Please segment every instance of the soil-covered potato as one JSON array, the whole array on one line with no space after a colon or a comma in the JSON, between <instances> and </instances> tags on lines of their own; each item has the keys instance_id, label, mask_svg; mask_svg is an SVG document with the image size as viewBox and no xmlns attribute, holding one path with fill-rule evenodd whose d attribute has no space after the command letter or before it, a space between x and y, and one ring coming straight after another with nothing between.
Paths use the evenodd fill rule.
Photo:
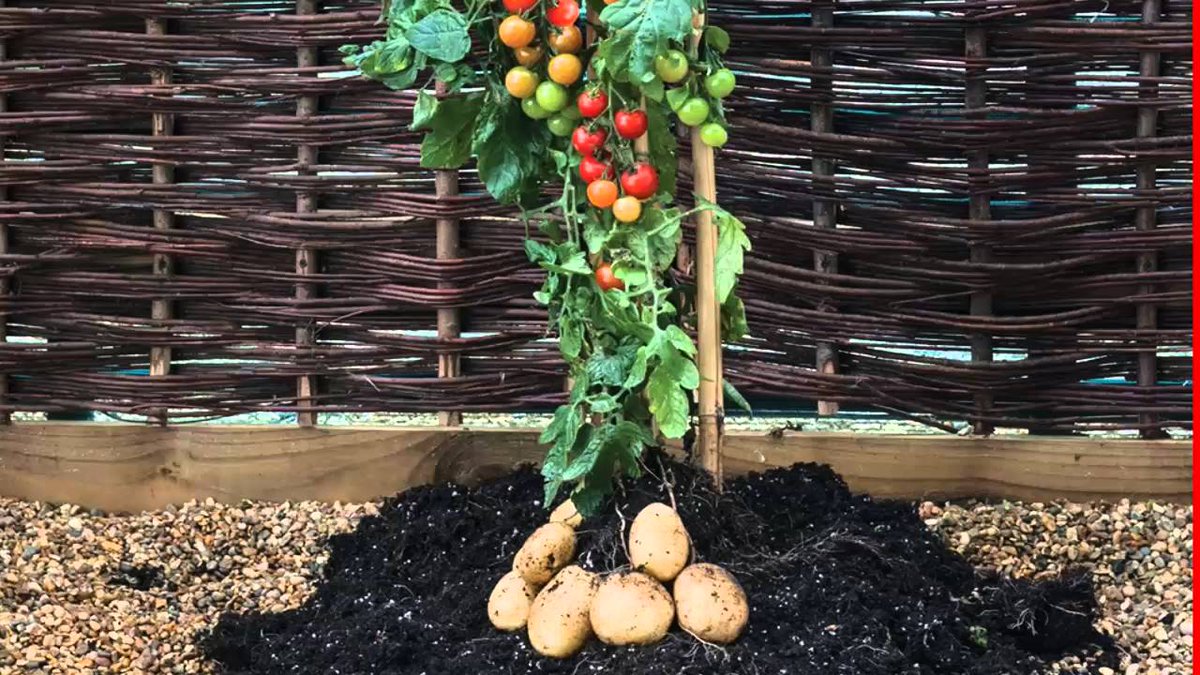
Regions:
<instances>
[{"instance_id":1,"label":"soil-covered potato","mask_svg":"<svg viewBox=\"0 0 1200 675\"><path fill-rule=\"evenodd\" d=\"M591 603L590 618L592 629L601 641L611 645L648 645L659 641L666 635L674 618L674 604L668 592L660 583L648 575L636 572L615 573L603 581Z\"/></svg>"},{"instance_id":2,"label":"soil-covered potato","mask_svg":"<svg viewBox=\"0 0 1200 675\"><path fill-rule=\"evenodd\" d=\"M538 593L531 607L528 623L528 632L530 643L537 652L550 658L567 658L578 652L585 644L592 633L589 612L592 601L600 582L599 575L584 570L578 566L572 565L559 572L549 584Z\"/></svg>"},{"instance_id":3,"label":"soil-covered potato","mask_svg":"<svg viewBox=\"0 0 1200 675\"><path fill-rule=\"evenodd\" d=\"M702 563L689 566L680 573L674 584L674 594L677 616L681 627L701 640L717 644L729 644L736 640L745 628L749 617L749 607L745 592L732 574L717 565Z\"/></svg>"},{"instance_id":4,"label":"soil-covered potato","mask_svg":"<svg viewBox=\"0 0 1200 675\"><path fill-rule=\"evenodd\" d=\"M488 605L488 616L494 626L499 630L512 632L525 627L532 603L537 593L537 588L531 585L517 571L510 571L501 578L490 595Z\"/></svg>"},{"instance_id":5,"label":"soil-covered potato","mask_svg":"<svg viewBox=\"0 0 1200 675\"><path fill-rule=\"evenodd\" d=\"M663 503L653 503L644 508L636 517L631 525L629 539L629 556L635 569L646 573L664 583L673 580L687 565L690 549L689 538L682 522L675 510Z\"/></svg>"},{"instance_id":6,"label":"soil-covered potato","mask_svg":"<svg viewBox=\"0 0 1200 675\"><path fill-rule=\"evenodd\" d=\"M551 522L538 528L526 541L515 555L513 569L532 585L540 587L546 584L554 575L571 561L575 551L575 531L570 527L562 523Z\"/></svg>"},{"instance_id":7,"label":"soil-covered potato","mask_svg":"<svg viewBox=\"0 0 1200 675\"><path fill-rule=\"evenodd\" d=\"M575 505L571 499L567 499L552 511L549 518L549 522L560 522L567 525L572 528L576 528L582 523L583 517L578 511Z\"/></svg>"}]
</instances>

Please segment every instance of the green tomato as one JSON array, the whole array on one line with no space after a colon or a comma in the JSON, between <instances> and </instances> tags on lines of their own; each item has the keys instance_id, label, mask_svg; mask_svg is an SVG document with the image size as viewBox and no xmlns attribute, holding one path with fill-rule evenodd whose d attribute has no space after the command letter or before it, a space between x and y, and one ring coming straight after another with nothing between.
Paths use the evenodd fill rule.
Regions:
<instances>
[{"instance_id":1,"label":"green tomato","mask_svg":"<svg viewBox=\"0 0 1200 675\"><path fill-rule=\"evenodd\" d=\"M663 82L673 84L682 81L688 73L688 61L686 55L681 51L672 49L663 54L658 55L655 59L655 72Z\"/></svg>"},{"instance_id":2,"label":"green tomato","mask_svg":"<svg viewBox=\"0 0 1200 675\"><path fill-rule=\"evenodd\" d=\"M564 111L549 118L547 122L548 127L552 134L559 137L566 137L571 135L577 125L577 121L569 118Z\"/></svg>"},{"instance_id":3,"label":"green tomato","mask_svg":"<svg viewBox=\"0 0 1200 675\"><path fill-rule=\"evenodd\" d=\"M552 113L561 111L566 107L568 100L567 90L560 84L550 81L545 81L538 85L535 95L536 101L541 108Z\"/></svg>"},{"instance_id":4,"label":"green tomato","mask_svg":"<svg viewBox=\"0 0 1200 675\"><path fill-rule=\"evenodd\" d=\"M708 76L705 80L705 88L708 94L713 97L719 99L725 98L732 93L736 85L736 77L732 71L728 69L721 69Z\"/></svg>"},{"instance_id":5,"label":"green tomato","mask_svg":"<svg viewBox=\"0 0 1200 675\"><path fill-rule=\"evenodd\" d=\"M703 99L696 97L684 102L677 112L679 120L685 125L694 127L703 123L708 119L710 112L710 105Z\"/></svg>"},{"instance_id":6,"label":"green tomato","mask_svg":"<svg viewBox=\"0 0 1200 675\"><path fill-rule=\"evenodd\" d=\"M577 105L569 105L562 110L560 114L570 120L578 122L578 121L584 119Z\"/></svg>"},{"instance_id":7,"label":"green tomato","mask_svg":"<svg viewBox=\"0 0 1200 675\"><path fill-rule=\"evenodd\" d=\"M728 133L726 129L718 123L707 123L702 126L700 130L700 136L703 143L708 146L715 148L723 147L728 141Z\"/></svg>"},{"instance_id":8,"label":"green tomato","mask_svg":"<svg viewBox=\"0 0 1200 675\"><path fill-rule=\"evenodd\" d=\"M541 106L535 98L531 97L521 100L521 107L525 115L533 119L547 119L552 113Z\"/></svg>"}]
</instances>

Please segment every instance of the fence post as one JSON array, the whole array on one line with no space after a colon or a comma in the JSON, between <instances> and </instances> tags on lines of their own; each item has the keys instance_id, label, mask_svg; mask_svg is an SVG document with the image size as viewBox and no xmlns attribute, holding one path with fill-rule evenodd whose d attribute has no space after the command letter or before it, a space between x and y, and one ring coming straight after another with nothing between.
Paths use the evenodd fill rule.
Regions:
<instances>
[{"instance_id":1,"label":"fence post","mask_svg":"<svg viewBox=\"0 0 1200 675\"><path fill-rule=\"evenodd\" d=\"M152 346L150 353L150 377L161 377L169 375L171 369L172 351L170 346ZM152 321L156 329L162 329L162 323L173 318L173 304L167 297L152 299ZM156 112L152 116L152 136L163 137L174 135L173 114ZM153 274L160 279L170 278L174 273L174 262L170 254L156 253L153 257ZM155 185L174 183L174 171L172 165L156 162L152 167L152 180ZM153 213L153 225L156 230L171 230L174 226L174 212L156 208ZM154 37L167 35L168 30L167 20L162 18L149 18L145 20L146 34ZM164 66L151 69L151 84L156 85L166 85L172 83L172 75L169 67ZM167 409L162 409L149 416L159 424L165 426L169 417Z\"/></svg>"},{"instance_id":2,"label":"fence post","mask_svg":"<svg viewBox=\"0 0 1200 675\"><path fill-rule=\"evenodd\" d=\"M698 213L696 225L696 299L699 385L698 416L699 425L698 448L702 467L710 473L718 490L722 484L723 472L721 451L723 378L721 368L720 308L716 300L715 269L717 235L712 212L705 210ZM692 127L691 134L694 193L710 202L716 202L715 151L701 140L700 127ZM703 34L704 14L697 13L693 19L693 50L697 49Z\"/></svg>"},{"instance_id":3,"label":"fence post","mask_svg":"<svg viewBox=\"0 0 1200 675\"><path fill-rule=\"evenodd\" d=\"M810 107L810 126L813 133L833 133L833 96L832 49L814 46L811 50L812 90L816 98ZM812 159L813 189L818 193L827 187L831 192L836 190L834 178L836 170L832 159L818 157L815 149ZM813 224L820 229L836 229L837 202L833 199L824 199L817 195L813 203ZM837 374L838 360L836 345L819 340L816 345L816 371L822 374ZM838 258L835 252L816 250L814 254L814 271L823 276L836 274L838 270ZM819 2L814 4L812 11L812 26L817 29L832 28L834 19L834 11L831 3ZM817 405L818 415L836 415L839 410L838 402L818 400ZM836 311L828 298L822 300L818 310Z\"/></svg>"},{"instance_id":4,"label":"fence post","mask_svg":"<svg viewBox=\"0 0 1200 675\"><path fill-rule=\"evenodd\" d=\"M439 217L436 221L436 256L439 261L460 258L460 222L458 218L447 218ZM437 309L437 337L440 342L459 338L461 333L461 314L458 308L450 307ZM459 191L458 171L454 170L438 170L435 174L435 189L439 208L443 207L443 199L458 195ZM461 374L462 363L460 353L439 351L438 358L438 378L458 378ZM457 410L439 411L439 423L443 426L458 426L462 424L462 412ZM436 92L439 98L446 94L446 85L438 81ZM451 283L439 282L439 288L449 287Z\"/></svg>"},{"instance_id":5,"label":"fence post","mask_svg":"<svg viewBox=\"0 0 1200 675\"><path fill-rule=\"evenodd\" d=\"M8 225L0 221L0 255L7 255L9 251ZM9 383L7 374L0 374L0 403L9 404ZM11 290L10 276L6 273L0 276L0 296L7 297ZM7 342L8 332L8 315L6 311L0 318L0 342ZM7 40L0 39L0 62L6 61L8 56L7 47ZM8 98L7 94L0 93L0 113L8 112ZM11 413L4 409L0 414L0 424L9 424L11 420ZM0 203L8 200L9 192L7 187L0 186ZM0 138L0 161L4 161L6 145L3 138ZM6 6L6 0L0 0L0 9Z\"/></svg>"},{"instance_id":6,"label":"fence post","mask_svg":"<svg viewBox=\"0 0 1200 675\"><path fill-rule=\"evenodd\" d=\"M314 426L317 422L317 414L313 409L313 398L318 390L317 376L312 374L299 375L297 386L297 421L300 426ZM300 276L311 276L317 273L318 265L317 252L303 246L295 253L295 273ZM301 143L297 150L298 175L311 174L318 160L318 150L313 146ZM301 214L315 213L317 209L317 196L313 190L300 189L296 197L296 213ZM298 355L314 346L314 332L310 322L297 326L295 339ZM318 96L305 94L298 98L296 116L303 119L316 115L319 107ZM316 47L299 46L297 50L297 64L300 69L318 66L318 51ZM302 302L316 297L317 291L316 284L311 282L297 282L295 289L295 298ZM318 0L297 0L297 15L312 15L318 13Z\"/></svg>"},{"instance_id":7,"label":"fence post","mask_svg":"<svg viewBox=\"0 0 1200 675\"><path fill-rule=\"evenodd\" d=\"M987 57L986 28L981 25L969 25L965 32L965 102L969 117L975 109L980 116L986 116L987 92L987 65L978 63ZM991 220L990 196L986 188L989 171L989 156L987 150L967 150L969 194L969 219L974 222ZM985 419L992 411L993 397L990 391L978 391L974 396L977 418L973 425L974 434L986 435L994 432L994 426ZM983 331L970 334L971 358L974 363L988 363L993 361L993 337ZM970 297L970 313L972 317L990 317L994 315L993 296L991 290L975 290ZM972 242L969 248L970 262L983 265L993 261L993 252L990 244Z\"/></svg>"},{"instance_id":8,"label":"fence post","mask_svg":"<svg viewBox=\"0 0 1200 675\"><path fill-rule=\"evenodd\" d=\"M1154 337L1153 346L1138 352L1138 387L1151 388L1158 384L1157 341L1157 308L1152 300L1143 300L1137 304L1137 330L1139 341ZM1139 99L1153 99L1157 97L1157 82L1160 72L1161 52L1144 50L1140 56ZM1136 176L1136 187L1139 200L1150 200L1148 193L1156 189L1156 164L1154 160L1139 161ZM1138 105L1136 134L1138 138L1149 138L1157 135L1158 109L1151 103ZM1145 438L1163 438L1167 435L1159 425L1159 416L1153 412L1140 412L1139 417L1139 432ZM1157 224L1156 201L1137 206L1135 225L1138 231L1154 230ZM1151 275L1158 270L1157 252L1151 250L1139 253L1137 259L1137 274ZM1161 0L1142 0L1142 24L1149 26L1159 22L1161 11ZM1140 284L1138 296L1152 296L1155 291L1154 283Z\"/></svg>"}]
</instances>

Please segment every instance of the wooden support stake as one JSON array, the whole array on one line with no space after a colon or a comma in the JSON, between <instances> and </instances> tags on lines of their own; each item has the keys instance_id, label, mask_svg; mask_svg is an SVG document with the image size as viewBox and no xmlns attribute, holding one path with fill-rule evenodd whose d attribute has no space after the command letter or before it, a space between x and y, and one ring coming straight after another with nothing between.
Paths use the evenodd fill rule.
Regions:
<instances>
[{"instance_id":1,"label":"wooden support stake","mask_svg":"<svg viewBox=\"0 0 1200 675\"><path fill-rule=\"evenodd\" d=\"M720 309L716 300L715 271L717 235L712 212L702 211L697 215L695 263L698 357L697 361L700 377L698 419L699 423L698 452L703 468L708 471L719 489L723 480L721 441L723 415L722 396L723 388L721 363ZM702 141L699 127L693 127L691 132L694 191L697 196L716 203L716 180L714 151ZM704 14L697 13L694 17L693 49L698 50L705 24Z\"/></svg>"},{"instance_id":2,"label":"wooden support stake","mask_svg":"<svg viewBox=\"0 0 1200 675\"><path fill-rule=\"evenodd\" d=\"M1158 93L1155 81L1160 75L1161 53L1154 51L1142 51L1140 69L1139 98L1155 99ZM1158 384L1157 340L1154 345L1138 353L1138 369L1137 382L1140 387L1154 387ZM1137 110L1137 138L1149 138L1157 135L1158 111L1153 105L1140 105ZM1137 305L1137 327L1140 340L1157 331L1157 307L1151 302L1142 302ZM1156 190L1156 165L1153 159L1139 163L1137 170L1136 185L1140 199L1148 199L1147 193ZM1152 412L1139 413L1140 434L1145 438L1165 438L1166 433L1159 425L1158 415ZM1156 206L1152 203L1136 208L1136 230L1147 231L1156 229ZM1148 26L1158 23L1161 13L1161 0L1143 0L1142 23ZM1137 270L1140 275L1152 273L1158 270L1157 252L1145 251L1137 255ZM1151 282L1139 286L1139 295L1151 296L1156 290Z\"/></svg>"},{"instance_id":3,"label":"wooden support stake","mask_svg":"<svg viewBox=\"0 0 1200 675\"><path fill-rule=\"evenodd\" d=\"M314 426L317 422L317 414L313 409L313 398L318 390L316 375L306 374L298 377L297 390L298 424L302 426ZM295 253L295 271L298 276L316 275L318 268L317 252L303 247ZM311 168L317 164L318 154L316 147L308 145L299 145L297 157L299 174L312 174ZM311 190L300 190L296 198L296 212L300 214L315 213L317 209L317 195ZM296 115L301 118L308 118L317 114L319 107L318 97L314 95L303 95L298 99ZM311 324L297 326L295 339L298 355L314 345L314 334ZM318 65L318 50L314 47L297 47L297 63L300 68L310 68ZM296 283L295 298L302 301L315 298L317 293L316 283ZM318 10L318 0L297 0L297 15L315 15Z\"/></svg>"},{"instance_id":4,"label":"wooden support stake","mask_svg":"<svg viewBox=\"0 0 1200 675\"><path fill-rule=\"evenodd\" d=\"M161 377L169 375L171 370L172 352L170 346L153 346L150 355L150 377ZM168 298L157 298L152 301L152 319L156 328L163 328L163 323L174 317L173 304ZM174 135L174 121L171 113L152 113L152 136L163 137ZM159 278L170 278L174 273L174 261L170 255L157 253L153 257L153 274ZM157 163L152 166L152 181L157 185L174 183L174 168L167 164ZM153 225L156 230L171 230L174 226L175 213L162 209L155 209L153 213ZM159 18L150 18L145 21L146 33L150 36L163 36L167 34L167 20ZM155 85L166 85L172 82L172 71L166 67L156 67L151 70L151 82ZM168 417L166 409L149 416L161 425L167 425Z\"/></svg>"},{"instance_id":5,"label":"wooden support stake","mask_svg":"<svg viewBox=\"0 0 1200 675\"><path fill-rule=\"evenodd\" d=\"M824 47L814 47L811 51L811 63L814 73L812 78L813 88L820 98L811 105L811 130L817 133L830 133L834 132L833 119L834 110L833 101L832 50ZM816 156L815 150L812 162L813 181L815 190L834 189L835 166L833 160ZM813 202L813 216L814 226L821 229L836 229L837 201L818 197ZM838 369L837 347L832 343L819 340L816 345L816 371L823 374L835 374ZM814 270L821 274L836 274L838 270L838 259L835 252L814 250ZM820 29L832 27L834 18L833 6L821 4L813 6L812 17L813 27ZM836 401L817 401L818 415L836 415L840 409ZM823 300L820 309L832 311L827 300Z\"/></svg>"},{"instance_id":6,"label":"wooden support stake","mask_svg":"<svg viewBox=\"0 0 1200 675\"><path fill-rule=\"evenodd\" d=\"M987 92L986 69L973 62L987 58L986 30L983 26L973 25L966 29L965 42L966 68L965 101L967 110L981 110L980 115L985 115ZM969 218L973 221L986 221L991 219L990 194L976 186L987 177L989 166L989 157L986 150L972 150L967 153L969 180ZM994 431L993 425L984 419L992 410L993 398L991 392L977 392L974 397L978 418L973 425L974 434L987 435ZM979 332L970 335L971 355L973 362L993 362L993 341L989 334ZM989 289L972 292L970 299L970 314L974 316L991 317L994 312L993 295ZM970 248L970 259L972 263L990 263L993 259L992 246L984 243L971 243Z\"/></svg>"},{"instance_id":7,"label":"wooden support stake","mask_svg":"<svg viewBox=\"0 0 1200 675\"><path fill-rule=\"evenodd\" d=\"M440 260L457 259L460 255L460 221L456 218L439 218L436 222L436 257ZM456 308L439 308L437 312L437 336L439 340L451 340L459 337L461 333L461 319L460 310ZM459 178L457 170L438 170L435 174L435 187L437 199L454 196L459 193ZM443 378L455 378L461 375L461 356L457 353L440 352L438 358L438 377ZM460 426L463 420L462 412L457 410L439 411L439 423L443 426ZM438 82L437 87L437 94L440 98L447 91L444 83ZM446 287L453 284L439 283L439 287Z\"/></svg>"}]
</instances>

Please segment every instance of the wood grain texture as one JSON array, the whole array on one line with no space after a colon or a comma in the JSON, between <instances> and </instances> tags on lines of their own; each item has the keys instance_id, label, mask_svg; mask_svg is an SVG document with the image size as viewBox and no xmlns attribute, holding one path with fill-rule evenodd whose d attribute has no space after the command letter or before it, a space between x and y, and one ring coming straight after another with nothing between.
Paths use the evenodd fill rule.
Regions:
<instances>
[{"instance_id":1,"label":"wood grain texture","mask_svg":"<svg viewBox=\"0 0 1200 675\"><path fill-rule=\"evenodd\" d=\"M388 495L413 486L446 481L470 484L502 475L520 464L541 459L536 429L490 430L378 427L244 427L234 426L150 427L79 423L31 423L0 428L0 496L59 503L67 502L112 511L140 511L207 497L228 502L250 499L273 500L363 500ZM987 497L1044 501L1059 498L1078 500L1134 498L1189 502L1191 493L1191 445L1185 441L1114 441L1073 438L906 436L792 433L777 438L765 434L728 433L724 441L724 468L729 476L800 462L827 463L844 476L852 489L877 496L908 499Z\"/></svg>"}]
</instances>

